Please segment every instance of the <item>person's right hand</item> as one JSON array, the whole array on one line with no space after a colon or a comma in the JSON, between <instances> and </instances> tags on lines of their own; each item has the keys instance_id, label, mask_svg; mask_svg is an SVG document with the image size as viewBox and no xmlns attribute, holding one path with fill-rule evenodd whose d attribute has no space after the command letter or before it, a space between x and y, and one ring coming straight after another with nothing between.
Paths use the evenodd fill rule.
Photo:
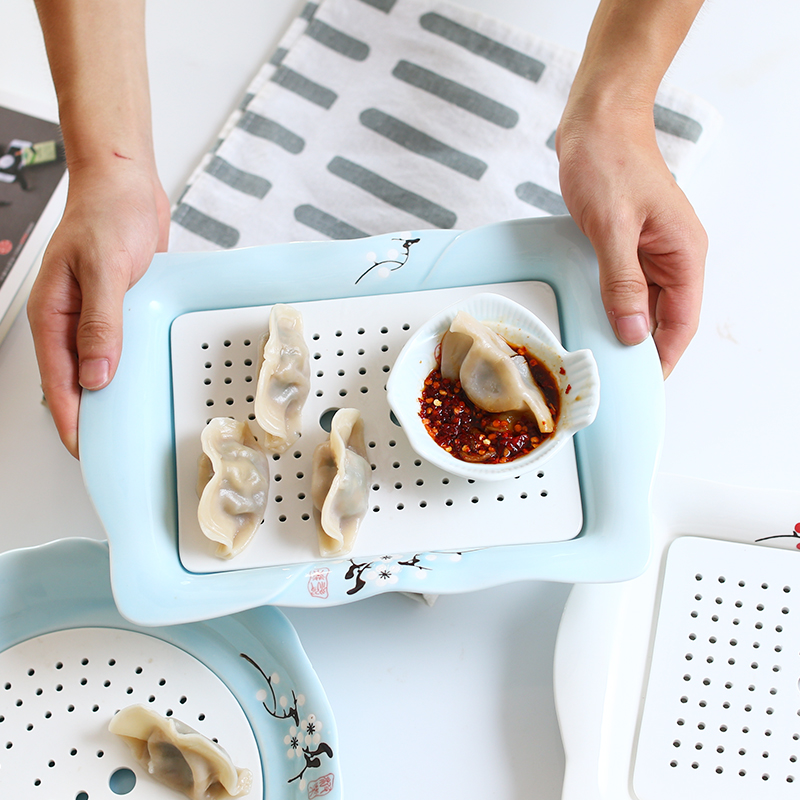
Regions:
<instances>
[{"instance_id":1,"label":"person's right hand","mask_svg":"<svg viewBox=\"0 0 800 800\"><path fill-rule=\"evenodd\" d=\"M78 458L78 417L81 388L94 391L108 385L116 372L122 348L122 314L124 293L144 275L156 251L166 250L169 224L169 201L155 173L121 157L110 164L85 166L70 171L69 192L64 216L45 251L42 265L28 301L28 311L44 395L63 443L74 457Z\"/></svg>"}]
</instances>

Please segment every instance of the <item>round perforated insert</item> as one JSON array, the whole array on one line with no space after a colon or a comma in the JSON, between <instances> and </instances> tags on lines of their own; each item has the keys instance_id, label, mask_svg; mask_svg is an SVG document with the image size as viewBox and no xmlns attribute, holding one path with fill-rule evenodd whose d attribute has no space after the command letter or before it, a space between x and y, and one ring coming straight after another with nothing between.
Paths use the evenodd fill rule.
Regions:
<instances>
[{"instance_id":1,"label":"round perforated insert","mask_svg":"<svg viewBox=\"0 0 800 800\"><path fill-rule=\"evenodd\" d=\"M449 475L424 461L412 449L386 401L385 386L394 361L410 335L434 313L477 289L470 288L294 304L302 313L311 363L311 391L303 414L303 436L288 452L271 457L270 496L263 528L243 553L227 563L215 558L197 523L197 459L200 453L199 436L204 425L215 415L250 420L254 435L259 436L253 410L258 361L258 343L268 320L270 308L251 308L193 313L177 318L172 329L173 384L178 482L180 555L185 568L198 572L309 562L319 558L311 494L311 456L316 445L327 437L333 412L342 407L356 407L362 413L373 476L369 508L352 557L447 550L570 539L578 534L583 524L574 448L567 447L537 473L497 483L476 482ZM555 300L551 288L535 281L480 288L504 293L535 311L555 331L559 330Z\"/></svg>"},{"instance_id":2,"label":"round perforated insert","mask_svg":"<svg viewBox=\"0 0 800 800\"><path fill-rule=\"evenodd\" d=\"M755 797L796 797L800 770L796 761L800 755L800 638L796 554L768 548L685 537L671 546L663 587L657 630L635 768L635 789L640 800L693 796L706 798Z\"/></svg>"},{"instance_id":3,"label":"round perforated insert","mask_svg":"<svg viewBox=\"0 0 800 800\"><path fill-rule=\"evenodd\" d=\"M0 782L3 797L50 800L107 800L120 797L174 800L175 792L154 781L133 759L127 746L106 728L117 710L133 704L145 704L161 715L175 717L224 747L238 766L250 768L255 782L250 797L263 797L260 752L243 709L219 677L186 652L156 637L118 629L81 628L57 632L30 639L0 653Z\"/></svg>"}]
</instances>

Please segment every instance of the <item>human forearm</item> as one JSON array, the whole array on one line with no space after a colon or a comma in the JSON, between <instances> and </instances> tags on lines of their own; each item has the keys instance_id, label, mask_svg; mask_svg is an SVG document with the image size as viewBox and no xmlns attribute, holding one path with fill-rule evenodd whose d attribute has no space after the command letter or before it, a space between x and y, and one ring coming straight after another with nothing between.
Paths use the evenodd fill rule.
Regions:
<instances>
[{"instance_id":1,"label":"human forearm","mask_svg":"<svg viewBox=\"0 0 800 800\"><path fill-rule=\"evenodd\" d=\"M111 166L119 159L131 161L142 169L154 172L150 106L145 43L144 0L36 0L59 105L59 112L70 174L74 175L87 165Z\"/></svg>"},{"instance_id":2,"label":"human forearm","mask_svg":"<svg viewBox=\"0 0 800 800\"><path fill-rule=\"evenodd\" d=\"M586 47L571 92L570 103L594 106L612 106L633 110L651 108L660 83L691 27L702 4L702 0L601 0L587 38Z\"/></svg>"}]
</instances>

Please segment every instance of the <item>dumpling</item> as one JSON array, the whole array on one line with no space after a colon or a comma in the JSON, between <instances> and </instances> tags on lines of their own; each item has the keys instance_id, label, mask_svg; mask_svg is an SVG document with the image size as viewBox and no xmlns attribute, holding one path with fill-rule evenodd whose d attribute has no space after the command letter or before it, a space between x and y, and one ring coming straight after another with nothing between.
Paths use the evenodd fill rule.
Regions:
<instances>
[{"instance_id":1,"label":"dumpling","mask_svg":"<svg viewBox=\"0 0 800 800\"><path fill-rule=\"evenodd\" d=\"M462 388L469 399L479 408L494 413L529 410L535 419L541 433L553 432L554 420L541 389L533 379L530 368L525 358L517 353L497 334L465 312L459 310L444 337L441 348L441 371L444 378L451 380L460 380Z\"/></svg>"},{"instance_id":2,"label":"dumpling","mask_svg":"<svg viewBox=\"0 0 800 800\"><path fill-rule=\"evenodd\" d=\"M109 723L109 731L121 737L130 748L134 757L154 779L194 800L223 800L247 795L252 787L252 775L250 770L237 768L225 750L217 744L178 720L161 716L143 705L133 705L120 710Z\"/></svg>"},{"instance_id":3,"label":"dumpling","mask_svg":"<svg viewBox=\"0 0 800 800\"><path fill-rule=\"evenodd\" d=\"M309 392L310 381L309 353L303 334L303 321L300 312L288 305L278 304L271 309L268 333L262 342L254 408L256 419L265 434L264 449L269 452L283 453L300 437L302 425L302 411Z\"/></svg>"},{"instance_id":4,"label":"dumpling","mask_svg":"<svg viewBox=\"0 0 800 800\"><path fill-rule=\"evenodd\" d=\"M329 440L322 443L315 448L312 460L312 499L319 530L319 541L320 553L323 557L344 555L352 549L360 525L367 512L371 470L366 454L362 419L359 411L351 408L344 408L337 411L332 420Z\"/></svg>"},{"instance_id":5,"label":"dumpling","mask_svg":"<svg viewBox=\"0 0 800 800\"><path fill-rule=\"evenodd\" d=\"M223 558L231 558L243 550L250 541L263 519L267 504L269 484L269 471L267 459L253 435L248 424L220 416L209 421L201 435L202 454L198 463L198 521L205 536L218 543L216 554Z\"/></svg>"}]
</instances>

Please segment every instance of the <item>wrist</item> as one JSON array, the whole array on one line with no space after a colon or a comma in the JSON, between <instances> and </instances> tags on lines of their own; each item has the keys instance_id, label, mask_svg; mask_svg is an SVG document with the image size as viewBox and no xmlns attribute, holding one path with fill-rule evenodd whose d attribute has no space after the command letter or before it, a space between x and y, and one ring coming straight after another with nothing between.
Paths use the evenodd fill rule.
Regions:
<instances>
[{"instance_id":1,"label":"wrist","mask_svg":"<svg viewBox=\"0 0 800 800\"><path fill-rule=\"evenodd\" d=\"M601 0L591 26L583 55L573 85L571 94L581 107L640 112L652 109L656 94L665 74L688 32L702 4L702 0Z\"/></svg>"}]
</instances>

